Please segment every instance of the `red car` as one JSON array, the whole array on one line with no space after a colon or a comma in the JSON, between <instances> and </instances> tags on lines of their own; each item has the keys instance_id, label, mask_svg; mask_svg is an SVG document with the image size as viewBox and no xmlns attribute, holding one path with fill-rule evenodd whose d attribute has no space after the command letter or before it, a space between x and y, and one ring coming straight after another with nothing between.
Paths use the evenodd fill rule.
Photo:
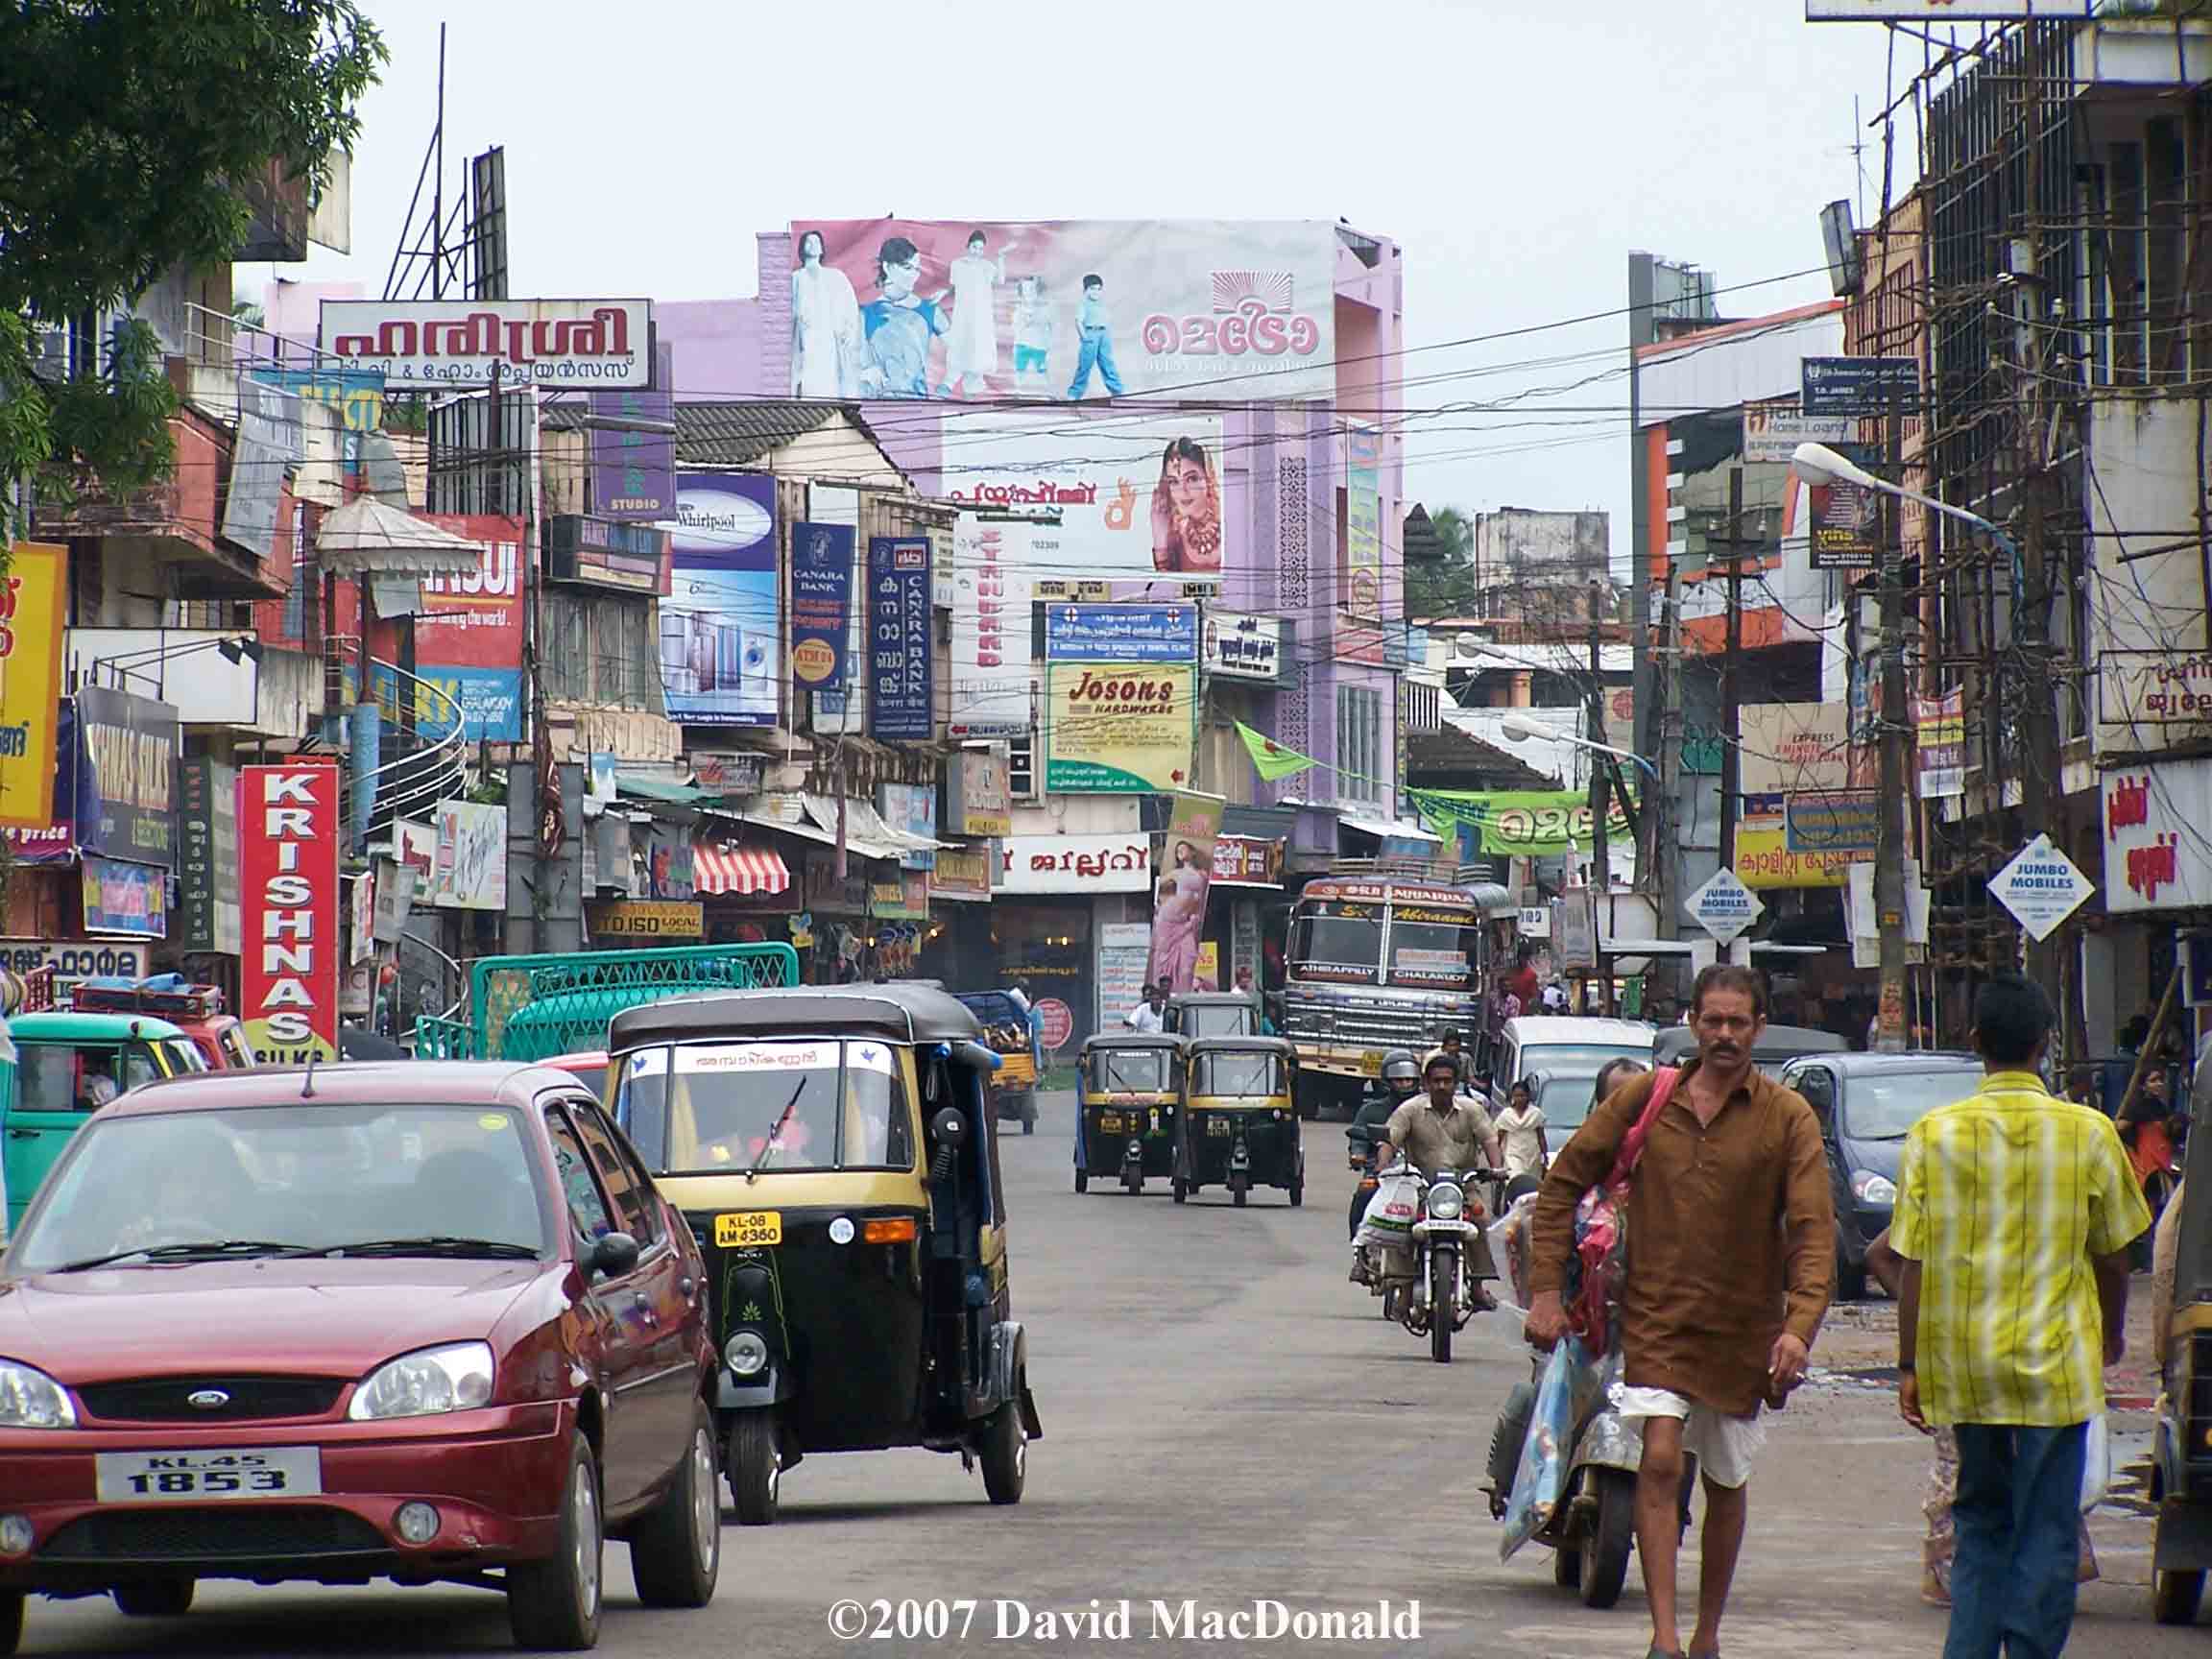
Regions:
<instances>
[{"instance_id":1,"label":"red car","mask_svg":"<svg viewBox=\"0 0 2212 1659\"><path fill-rule=\"evenodd\" d=\"M589 1648L598 1639L603 1540L627 1540L639 1599L653 1606L701 1607L711 1599L720 1561L717 1453L709 1406L715 1370L698 1246L620 1134L569 1074L531 1066L412 1062L209 1073L141 1088L91 1117L51 1174L0 1263L0 1653L17 1649L26 1595L112 1594L124 1614L176 1616L188 1609L197 1578L469 1584L505 1591L515 1640L535 1648Z\"/></svg>"}]
</instances>

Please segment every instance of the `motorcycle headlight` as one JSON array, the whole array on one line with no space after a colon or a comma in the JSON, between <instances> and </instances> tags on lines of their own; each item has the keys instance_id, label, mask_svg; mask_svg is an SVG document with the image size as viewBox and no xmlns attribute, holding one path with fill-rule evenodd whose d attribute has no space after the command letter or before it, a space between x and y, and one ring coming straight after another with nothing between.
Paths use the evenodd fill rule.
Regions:
<instances>
[{"instance_id":1,"label":"motorcycle headlight","mask_svg":"<svg viewBox=\"0 0 2212 1659\"><path fill-rule=\"evenodd\" d=\"M755 1376L764 1368L769 1357L767 1344L758 1332L742 1330L733 1334L727 1342L724 1353L726 1363L733 1375L742 1378Z\"/></svg>"},{"instance_id":2,"label":"motorcycle headlight","mask_svg":"<svg viewBox=\"0 0 2212 1659\"><path fill-rule=\"evenodd\" d=\"M349 1420L383 1420L446 1413L484 1407L493 1398L493 1356L487 1342L465 1342L420 1350L397 1358L377 1368L356 1390L348 1413Z\"/></svg>"},{"instance_id":3,"label":"motorcycle headlight","mask_svg":"<svg viewBox=\"0 0 2212 1659\"><path fill-rule=\"evenodd\" d=\"M74 1410L66 1390L51 1377L36 1368L15 1361L0 1359L0 1428L51 1429L75 1427Z\"/></svg>"},{"instance_id":4,"label":"motorcycle headlight","mask_svg":"<svg viewBox=\"0 0 2212 1659\"><path fill-rule=\"evenodd\" d=\"M1430 1189L1428 1207L1430 1215L1439 1220L1454 1220L1460 1216L1464 1208L1464 1194L1459 1187L1447 1183L1437 1183Z\"/></svg>"},{"instance_id":5,"label":"motorcycle headlight","mask_svg":"<svg viewBox=\"0 0 2212 1659\"><path fill-rule=\"evenodd\" d=\"M1854 1173L1849 1184L1854 1199L1862 1203L1873 1205L1893 1205L1896 1197L1896 1187L1891 1180L1878 1173L1863 1170Z\"/></svg>"}]
</instances>

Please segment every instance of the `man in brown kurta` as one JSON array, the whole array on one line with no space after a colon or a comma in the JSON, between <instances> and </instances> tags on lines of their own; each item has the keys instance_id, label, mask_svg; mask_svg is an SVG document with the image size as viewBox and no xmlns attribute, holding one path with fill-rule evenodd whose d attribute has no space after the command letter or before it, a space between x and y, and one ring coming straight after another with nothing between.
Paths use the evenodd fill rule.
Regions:
<instances>
[{"instance_id":1,"label":"man in brown kurta","mask_svg":"<svg viewBox=\"0 0 2212 1659\"><path fill-rule=\"evenodd\" d=\"M1834 1268L1834 1218L1829 1176L1818 1120L1803 1098L1760 1075L1750 1058L1767 1012L1764 978L1748 969L1715 966L1697 976L1691 1018L1700 1046L1649 1132L1627 1208L1628 1265L1620 1296L1623 1377L1616 1397L1623 1415L1643 1419L1644 1440L1637 1506L1639 1547L1654 1627L1653 1655L1680 1655L1675 1591L1679 1495L1685 1450L1698 1454L1707 1499L1698 1622L1689 1653L1695 1659L1718 1653L1718 1632L1746 1515L1745 1480L1762 1433L1756 1417L1762 1404L1779 1405L1799 1381L1828 1303ZM1554 1160L1534 1210L1529 1338L1548 1349L1566 1329L1561 1294L1574 1246L1574 1213L1583 1194L1610 1175L1623 1140L1649 1100L1656 1074L1644 1074L1617 1089Z\"/></svg>"}]
</instances>

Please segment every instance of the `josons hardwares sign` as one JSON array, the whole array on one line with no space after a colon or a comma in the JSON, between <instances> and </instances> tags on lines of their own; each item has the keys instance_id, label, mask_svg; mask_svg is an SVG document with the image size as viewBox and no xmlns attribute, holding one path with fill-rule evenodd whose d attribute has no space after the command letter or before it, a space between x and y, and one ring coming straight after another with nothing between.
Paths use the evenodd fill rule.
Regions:
<instances>
[{"instance_id":1,"label":"josons hardwares sign","mask_svg":"<svg viewBox=\"0 0 2212 1659\"><path fill-rule=\"evenodd\" d=\"M1004 894L1109 891L1148 892L1152 863L1151 836L1142 832L1125 833L1008 838L1000 842L994 892Z\"/></svg>"},{"instance_id":2,"label":"josons hardwares sign","mask_svg":"<svg viewBox=\"0 0 2212 1659\"><path fill-rule=\"evenodd\" d=\"M502 382L518 387L599 389L650 385L651 302L646 300L540 300L427 301L323 301L320 349L345 370L380 372L388 388L488 386L497 367Z\"/></svg>"},{"instance_id":3,"label":"josons hardwares sign","mask_svg":"<svg viewBox=\"0 0 2212 1659\"><path fill-rule=\"evenodd\" d=\"M241 961L241 1016L254 1050L271 1064L300 1064L313 1055L327 1060L337 1055L340 989L338 854L342 779L336 765L253 765L239 769L239 820L244 933L249 946Z\"/></svg>"},{"instance_id":4,"label":"josons hardwares sign","mask_svg":"<svg viewBox=\"0 0 2212 1659\"><path fill-rule=\"evenodd\" d=\"M2207 852L2208 827L2212 827L2212 759L2198 759L2119 769L2105 773L2103 781L2104 902L2111 914L2212 905L2212 858Z\"/></svg>"}]
</instances>

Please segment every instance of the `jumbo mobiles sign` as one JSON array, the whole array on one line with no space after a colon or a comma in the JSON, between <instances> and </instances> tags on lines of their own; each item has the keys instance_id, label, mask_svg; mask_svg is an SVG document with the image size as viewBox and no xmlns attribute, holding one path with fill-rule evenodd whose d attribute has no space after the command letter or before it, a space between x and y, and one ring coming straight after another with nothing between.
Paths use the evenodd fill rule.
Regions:
<instances>
[{"instance_id":1,"label":"jumbo mobiles sign","mask_svg":"<svg viewBox=\"0 0 2212 1659\"><path fill-rule=\"evenodd\" d=\"M252 765L239 770L238 832L242 870L242 915L246 950L241 963L241 1017L253 1048L273 1065L337 1057L340 974L338 857L341 779L335 765Z\"/></svg>"}]
</instances>

